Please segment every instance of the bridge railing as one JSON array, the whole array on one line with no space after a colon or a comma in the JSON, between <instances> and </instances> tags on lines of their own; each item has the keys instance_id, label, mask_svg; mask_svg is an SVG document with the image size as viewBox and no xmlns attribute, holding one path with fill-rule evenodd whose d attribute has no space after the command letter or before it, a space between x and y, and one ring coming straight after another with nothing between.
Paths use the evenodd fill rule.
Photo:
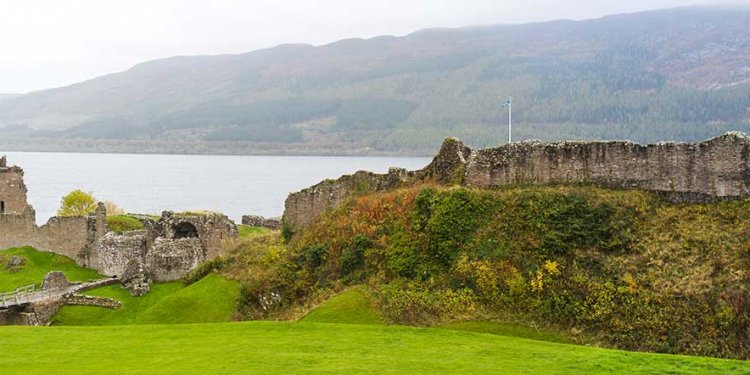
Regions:
<instances>
[{"instance_id":1,"label":"bridge railing","mask_svg":"<svg viewBox=\"0 0 750 375\"><path fill-rule=\"evenodd\" d=\"M14 292L0 292L0 307L5 308L10 306L19 305L30 302L33 294L38 291L35 284L29 285L17 288Z\"/></svg>"}]
</instances>

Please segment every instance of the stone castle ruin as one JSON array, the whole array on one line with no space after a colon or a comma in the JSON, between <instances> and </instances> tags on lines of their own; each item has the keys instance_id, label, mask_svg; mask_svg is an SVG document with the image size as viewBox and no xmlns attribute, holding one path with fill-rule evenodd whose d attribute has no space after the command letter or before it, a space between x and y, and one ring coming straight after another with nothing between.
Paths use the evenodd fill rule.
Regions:
<instances>
[{"instance_id":1,"label":"stone castle ruin","mask_svg":"<svg viewBox=\"0 0 750 375\"><path fill-rule=\"evenodd\" d=\"M0 162L0 249L23 246L31 246L43 251L49 251L74 259L79 265L95 269L107 276L121 276L129 266L147 273L146 280L165 281L178 279L202 262L218 255L224 245L238 240L237 226L224 215L216 213L176 213L165 211L160 218L140 217L144 225L143 230L120 233L108 231L105 206L100 203L95 212L85 217L52 217L45 225L37 226L35 210L27 201L27 189L23 181L24 171L16 166L7 166L6 157L1 157Z\"/></svg>"},{"instance_id":2,"label":"stone castle ruin","mask_svg":"<svg viewBox=\"0 0 750 375\"><path fill-rule=\"evenodd\" d=\"M508 144L493 148L475 150L452 138L446 139L441 148L430 164L421 170L415 171L393 168L386 174L376 174L362 171L334 180L328 180L288 196L282 223L294 231L308 226L323 212L337 206L351 196L373 192L385 191L424 182L482 188L493 188L512 185L559 184L569 183L584 184L610 188L635 188L656 192L674 201L695 203L739 199L750 196L750 138L743 133L731 132L715 138L696 143L665 143L641 145L626 141L545 143L538 141L526 141Z\"/></svg>"}]
</instances>

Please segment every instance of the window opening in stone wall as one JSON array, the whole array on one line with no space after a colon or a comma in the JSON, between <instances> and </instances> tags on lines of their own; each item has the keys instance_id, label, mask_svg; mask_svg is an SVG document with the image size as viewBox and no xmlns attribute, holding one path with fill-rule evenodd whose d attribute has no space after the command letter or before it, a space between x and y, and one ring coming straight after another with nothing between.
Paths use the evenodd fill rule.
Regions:
<instances>
[{"instance_id":1,"label":"window opening in stone wall","mask_svg":"<svg viewBox=\"0 0 750 375\"><path fill-rule=\"evenodd\" d=\"M198 236L197 230L195 226L187 222L183 222L176 225L174 229L174 239L189 238L197 238Z\"/></svg>"},{"instance_id":2,"label":"window opening in stone wall","mask_svg":"<svg viewBox=\"0 0 750 375\"><path fill-rule=\"evenodd\" d=\"M5 211L5 203L4 201L0 201L0 213L4 213Z\"/></svg>"}]
</instances>

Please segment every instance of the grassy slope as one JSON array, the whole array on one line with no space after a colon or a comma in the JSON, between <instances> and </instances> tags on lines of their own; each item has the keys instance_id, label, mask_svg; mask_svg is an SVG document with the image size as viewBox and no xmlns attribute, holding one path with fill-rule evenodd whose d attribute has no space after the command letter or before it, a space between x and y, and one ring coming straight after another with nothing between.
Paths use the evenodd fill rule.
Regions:
<instances>
[{"instance_id":1,"label":"grassy slope","mask_svg":"<svg viewBox=\"0 0 750 375\"><path fill-rule=\"evenodd\" d=\"M561 343L574 343L571 339L562 334L545 329L537 329L517 324L493 322L475 321L456 321L440 327L449 330L481 333L522 338Z\"/></svg>"},{"instance_id":2,"label":"grassy slope","mask_svg":"<svg viewBox=\"0 0 750 375\"><path fill-rule=\"evenodd\" d=\"M344 292L329 299L303 317L300 321L310 323L372 324L385 324L384 319L367 297L362 286L358 288ZM545 328L534 328L518 324L502 322L468 321L457 321L440 326L440 328L457 331L481 333L553 342L562 343L572 343L575 342L565 335Z\"/></svg>"},{"instance_id":3,"label":"grassy slope","mask_svg":"<svg viewBox=\"0 0 750 375\"><path fill-rule=\"evenodd\" d=\"M20 248L15 248L0 250L0 257L3 261L0 265L0 291L11 291L18 287L33 284L40 284L45 274L50 271L54 270L64 272L70 281L83 281L103 277L94 270L77 266L74 261L69 258L49 252L41 252L29 247L22 247ZM12 256L17 256L25 258L25 263L23 267L19 272L13 273L9 272L5 267L5 262Z\"/></svg>"},{"instance_id":4,"label":"grassy slope","mask_svg":"<svg viewBox=\"0 0 750 375\"><path fill-rule=\"evenodd\" d=\"M110 286L87 292L87 294L114 298L122 302L124 307L115 310L86 306L66 306L55 316L54 325L112 325L135 324L167 324L229 321L234 312L236 296L239 292L239 284L212 273L203 279L187 287L178 282L154 284L148 295L141 297L133 297L119 286Z\"/></svg>"},{"instance_id":5,"label":"grassy slope","mask_svg":"<svg viewBox=\"0 0 750 375\"><path fill-rule=\"evenodd\" d=\"M99 327L0 327L0 336L6 349L0 359L0 366L4 374L33 373L77 374L110 372L145 373L329 373L333 372L454 373L613 373L747 373L750 369L750 363L706 358L635 353L447 330L389 326L262 322L145 326Z\"/></svg>"},{"instance_id":6,"label":"grassy slope","mask_svg":"<svg viewBox=\"0 0 750 375\"><path fill-rule=\"evenodd\" d=\"M133 297L117 284L85 292L86 294L113 298L122 302L124 307L116 310L87 306L64 306L52 321L57 325L100 325L188 323L229 321L234 313L239 289L239 283L228 280L216 274L212 274L185 288L180 282L175 282L152 284L150 293L143 297ZM53 270L63 271L71 281L81 281L103 277L94 270L77 266L74 261L66 257L47 252L41 252L29 247L0 250L0 259L7 259L14 255L25 258L25 264L19 272L11 273L4 268L5 260L0 265L0 291L11 291L18 287L34 283L39 284L46 273Z\"/></svg>"},{"instance_id":7,"label":"grassy slope","mask_svg":"<svg viewBox=\"0 0 750 375\"><path fill-rule=\"evenodd\" d=\"M248 239L253 238L259 235L267 234L271 232L270 230L266 228L250 226L246 225L237 225L239 237L244 239Z\"/></svg>"},{"instance_id":8,"label":"grassy slope","mask_svg":"<svg viewBox=\"0 0 750 375\"><path fill-rule=\"evenodd\" d=\"M362 290L355 289L340 294L331 298L319 306L300 320L307 322L332 323L363 324L383 324L383 319L375 309Z\"/></svg>"}]
</instances>

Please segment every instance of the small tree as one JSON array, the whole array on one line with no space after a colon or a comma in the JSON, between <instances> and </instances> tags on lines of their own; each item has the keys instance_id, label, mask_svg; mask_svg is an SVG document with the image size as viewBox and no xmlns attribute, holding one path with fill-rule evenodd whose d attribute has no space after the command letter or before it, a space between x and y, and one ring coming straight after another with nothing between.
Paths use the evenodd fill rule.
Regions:
<instances>
[{"instance_id":1,"label":"small tree","mask_svg":"<svg viewBox=\"0 0 750 375\"><path fill-rule=\"evenodd\" d=\"M85 216L90 213L95 211L97 206L96 201L92 194L81 190L74 190L62 198L61 202L61 206L56 215L63 217L80 216Z\"/></svg>"},{"instance_id":2,"label":"small tree","mask_svg":"<svg viewBox=\"0 0 750 375\"><path fill-rule=\"evenodd\" d=\"M116 216L125 215L126 211L113 202L109 201L105 201L104 203L103 201L107 214L107 216Z\"/></svg>"}]
</instances>

